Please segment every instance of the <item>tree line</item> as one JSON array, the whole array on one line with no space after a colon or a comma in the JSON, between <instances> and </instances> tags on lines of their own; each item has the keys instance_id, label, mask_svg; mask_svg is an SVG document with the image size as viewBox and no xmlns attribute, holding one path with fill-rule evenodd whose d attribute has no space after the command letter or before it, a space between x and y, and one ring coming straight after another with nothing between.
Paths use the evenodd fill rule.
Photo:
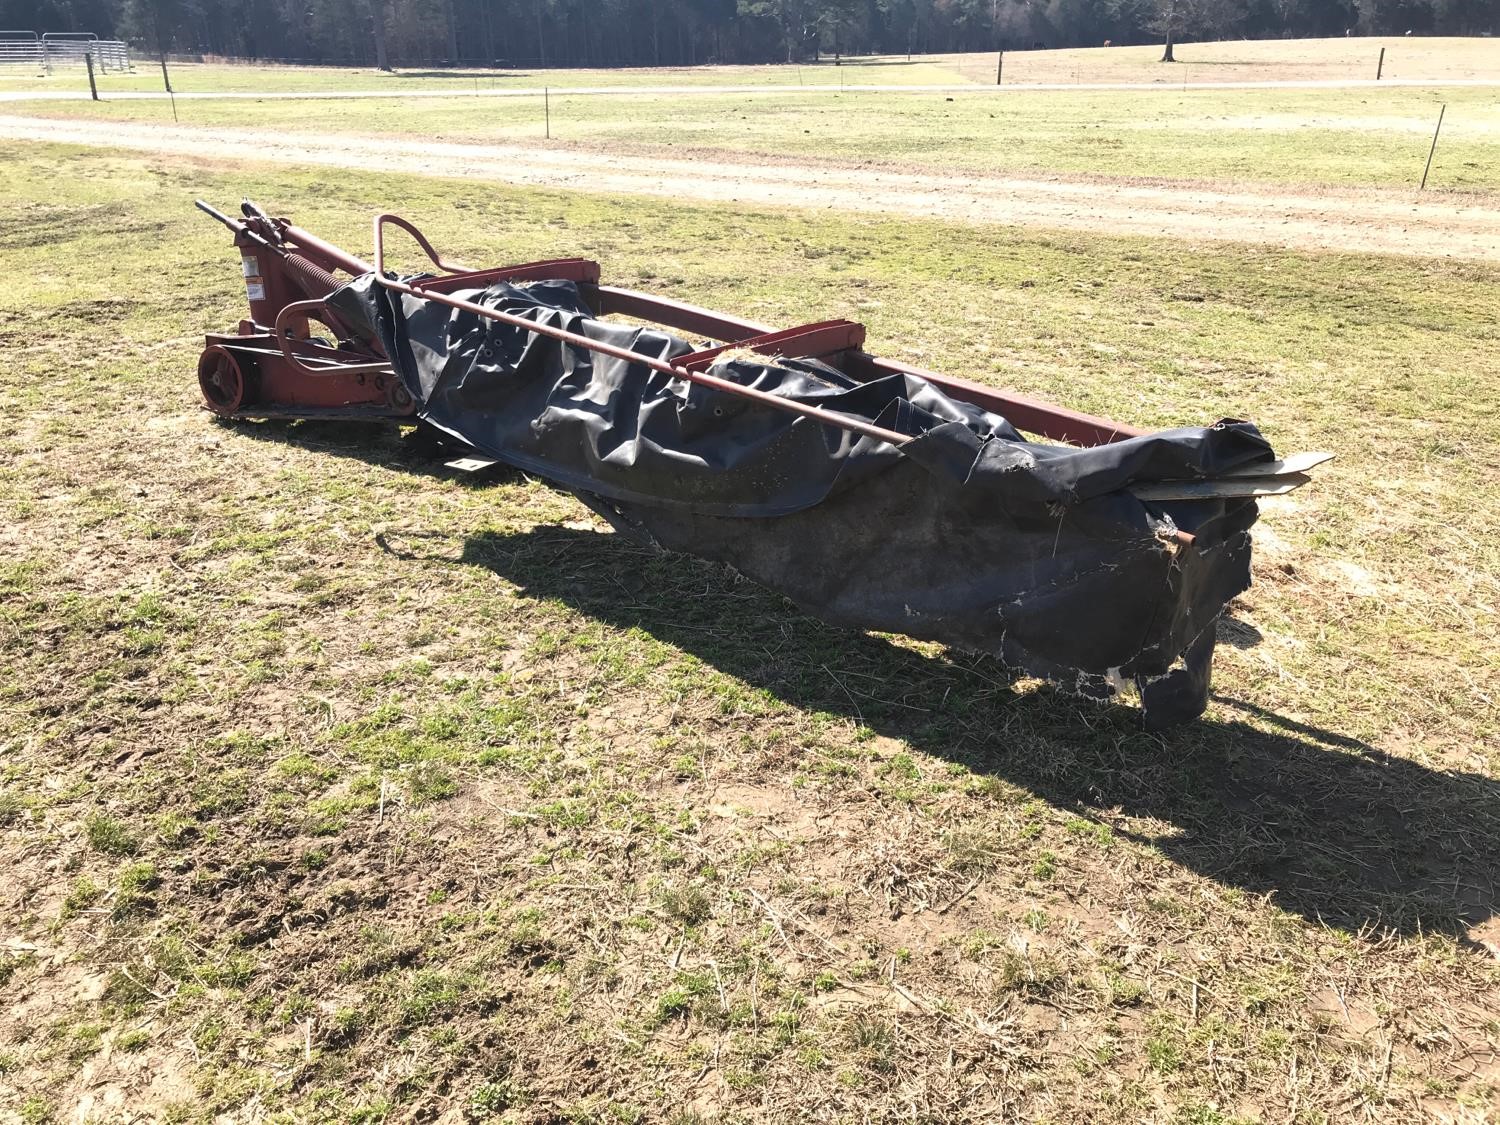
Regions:
<instances>
[{"instance_id":1,"label":"tree line","mask_svg":"<svg viewBox=\"0 0 1500 1125\"><path fill-rule=\"evenodd\" d=\"M380 66L473 65L523 67L616 67L807 61L852 55L979 51L1160 42L1188 39L1318 37L1358 34L1488 35L1500 22L1500 0L0 0L0 28L85 32L133 41L140 49L255 59Z\"/></svg>"}]
</instances>

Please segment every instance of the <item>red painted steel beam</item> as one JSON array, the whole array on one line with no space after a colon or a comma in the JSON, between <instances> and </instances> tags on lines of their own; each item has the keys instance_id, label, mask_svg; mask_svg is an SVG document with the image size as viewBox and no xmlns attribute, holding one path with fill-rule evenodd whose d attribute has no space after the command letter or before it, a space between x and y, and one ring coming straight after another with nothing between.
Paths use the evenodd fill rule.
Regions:
<instances>
[{"instance_id":1,"label":"red painted steel beam","mask_svg":"<svg viewBox=\"0 0 1500 1125\"><path fill-rule=\"evenodd\" d=\"M911 374L928 381L958 399L1002 415L1018 429L1054 440L1087 447L1105 444L1145 434L1145 430L1073 410L1016 393L862 354L850 358L853 364L866 365L873 375Z\"/></svg>"},{"instance_id":2,"label":"red painted steel beam","mask_svg":"<svg viewBox=\"0 0 1500 1125\"><path fill-rule=\"evenodd\" d=\"M726 351L742 348L771 357L805 358L824 356L859 348L865 337L864 326L848 320L832 320L764 334L702 350L681 357L675 362L689 370L706 370Z\"/></svg>"},{"instance_id":3,"label":"red painted steel beam","mask_svg":"<svg viewBox=\"0 0 1500 1125\"><path fill-rule=\"evenodd\" d=\"M288 224L284 228L285 233L307 257L311 258L326 270L338 269L356 278L373 271L373 266L336 246L298 227Z\"/></svg>"},{"instance_id":4,"label":"red painted steel beam","mask_svg":"<svg viewBox=\"0 0 1500 1125\"><path fill-rule=\"evenodd\" d=\"M623 315L649 321L687 333L731 343L774 332L774 327L663 297L611 286L599 285L595 291L596 299L593 303L597 315Z\"/></svg>"},{"instance_id":5,"label":"red painted steel beam","mask_svg":"<svg viewBox=\"0 0 1500 1125\"><path fill-rule=\"evenodd\" d=\"M206 404L217 414L234 417L284 416L301 409L319 412L357 407L373 414L399 420L412 414L415 405L392 371L359 369L366 356L341 348L332 348L310 341L298 341L293 345L294 357L288 357L286 343L267 333L248 336L211 334L199 363L199 377Z\"/></svg>"},{"instance_id":6,"label":"red painted steel beam","mask_svg":"<svg viewBox=\"0 0 1500 1125\"><path fill-rule=\"evenodd\" d=\"M582 284L595 284L600 280L601 270L598 262L579 258L568 258L525 263L485 270L465 272L411 282L419 290L449 293L457 289L467 287L485 287L498 281L517 282L548 280L564 280Z\"/></svg>"}]
</instances>

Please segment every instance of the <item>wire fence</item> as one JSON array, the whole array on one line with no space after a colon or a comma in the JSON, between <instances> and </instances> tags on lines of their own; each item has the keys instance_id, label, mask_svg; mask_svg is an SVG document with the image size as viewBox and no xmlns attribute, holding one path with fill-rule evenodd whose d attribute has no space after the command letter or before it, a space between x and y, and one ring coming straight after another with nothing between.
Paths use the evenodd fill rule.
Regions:
<instances>
[{"instance_id":1,"label":"wire fence","mask_svg":"<svg viewBox=\"0 0 1500 1125\"><path fill-rule=\"evenodd\" d=\"M886 55L824 53L796 63L707 59L694 66L635 64L518 56L437 58L402 55L391 60L393 70L405 79L469 79L477 71L485 78L539 78L549 72L583 71L598 75L618 71L655 71L684 74L702 67L724 67L736 72L735 81L776 85L937 84L1083 86L1098 84L1212 85L1233 83L1336 82L1382 78L1464 80L1494 78L1492 48L1479 38L1461 50L1431 46L1420 37L1407 38L1354 36L1335 41L1270 40L1178 43L1175 63L1162 63L1162 45L1139 44L1051 50L1040 44L998 52L992 47L939 53L919 51ZM247 70L289 68L374 71L372 59L242 57L204 52L171 52L169 63L230 66Z\"/></svg>"},{"instance_id":2,"label":"wire fence","mask_svg":"<svg viewBox=\"0 0 1500 1125\"><path fill-rule=\"evenodd\" d=\"M120 40L103 40L90 33L50 33L42 35L27 31L0 31L0 68L11 70L31 70L39 74L49 74L55 69L69 67L85 67L87 58L92 58L96 70L101 72L130 70L128 46Z\"/></svg>"},{"instance_id":3,"label":"wire fence","mask_svg":"<svg viewBox=\"0 0 1500 1125\"><path fill-rule=\"evenodd\" d=\"M1461 49L1430 47L1423 38L1354 38L1314 43L1276 40L1178 43L1175 63L1163 64L1159 45L1133 45L1112 50L1096 48L977 50L937 54L820 56L800 63L707 63L705 69L721 66L730 75L722 80L740 85L791 86L974 86L1096 87L1152 85L1202 88L1219 84L1288 85L1387 79L1471 82L1494 78L1492 48L1480 38ZM701 68L603 66L518 56L448 60L393 59L394 70L407 89L474 83L506 84L507 80L530 80L540 87L555 74L554 88L569 84L559 72L588 72L586 81L611 86L645 80L609 78L610 72L660 72L663 82L681 79L694 86L712 79L693 76ZM90 35L39 34L0 30L0 76L46 75L65 67L82 69L85 57L92 58L97 73L132 71L127 44ZM206 52L169 52L164 60L172 66L199 64L255 72L297 68L374 73L369 61L231 56Z\"/></svg>"}]
</instances>

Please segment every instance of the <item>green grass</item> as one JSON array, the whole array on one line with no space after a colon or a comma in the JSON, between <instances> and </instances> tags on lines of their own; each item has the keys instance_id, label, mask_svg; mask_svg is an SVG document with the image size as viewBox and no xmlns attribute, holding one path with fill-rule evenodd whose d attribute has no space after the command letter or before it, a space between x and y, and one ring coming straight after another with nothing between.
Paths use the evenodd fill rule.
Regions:
<instances>
[{"instance_id":1,"label":"green grass","mask_svg":"<svg viewBox=\"0 0 1500 1125\"><path fill-rule=\"evenodd\" d=\"M665 1119L695 1098L725 1119L895 1118L915 1103L946 1121L1279 1121L1318 1106L1413 1122L1412 1098L1455 1119L1493 1104L1497 992L1495 871L1500 870L1500 655L1493 644L1500 583L1495 267L658 203L377 175L213 168L40 145L0 147L0 412L0 661L0 783L11 936L37 950L7 961L0 1006L0 1100L66 1118L87 1094L163 1120L246 1112L369 1122L463 1112L582 1120ZM1143 736L1126 708L1096 708L1004 676L992 662L822 626L723 569L623 544L571 498L518 475L462 480L422 460L390 432L332 425L217 425L199 410L193 372L201 336L243 316L239 265L224 233L189 205L244 194L362 253L371 212L398 208L456 257L477 261L591 254L614 280L782 324L843 315L866 321L875 351L1153 426L1253 416L1282 451L1330 447L1340 455L1290 500L1267 503L1257 533L1256 583L1225 630L1208 717L1166 737Z\"/></svg>"},{"instance_id":2,"label":"green grass","mask_svg":"<svg viewBox=\"0 0 1500 1125\"><path fill-rule=\"evenodd\" d=\"M1242 90L976 94L909 93L714 94L689 97L552 95L549 114L552 143L601 150L696 158L777 159L994 174L1071 174L1211 181L1413 186L1421 179L1440 103L1447 103L1444 130L1428 189L1490 191L1500 188L1500 102L1489 89L1392 88L1377 90ZM263 102L248 108L238 101L178 103L183 123L207 127L252 124L279 132L373 134L476 144L545 143L542 98L455 98ZM164 101L98 103L26 103L16 108L27 114L168 123L172 112Z\"/></svg>"}]
</instances>

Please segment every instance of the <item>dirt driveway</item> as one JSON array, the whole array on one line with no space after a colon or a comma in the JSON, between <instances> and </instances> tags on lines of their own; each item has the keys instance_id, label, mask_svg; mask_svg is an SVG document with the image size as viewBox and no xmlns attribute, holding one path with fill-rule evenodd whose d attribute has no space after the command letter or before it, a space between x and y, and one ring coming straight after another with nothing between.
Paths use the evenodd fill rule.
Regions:
<instances>
[{"instance_id":1,"label":"dirt driveway","mask_svg":"<svg viewBox=\"0 0 1500 1125\"><path fill-rule=\"evenodd\" d=\"M1395 189L1290 189L1278 186L1232 187L1081 177L1020 178L892 171L827 164L770 163L612 153L564 146L443 144L346 135L301 138L267 130L186 127L0 116L0 138L120 148L212 161L255 160L431 175L592 192L941 218L951 220L1199 240L1243 241L1277 246L1500 261L1500 198Z\"/></svg>"}]
</instances>

